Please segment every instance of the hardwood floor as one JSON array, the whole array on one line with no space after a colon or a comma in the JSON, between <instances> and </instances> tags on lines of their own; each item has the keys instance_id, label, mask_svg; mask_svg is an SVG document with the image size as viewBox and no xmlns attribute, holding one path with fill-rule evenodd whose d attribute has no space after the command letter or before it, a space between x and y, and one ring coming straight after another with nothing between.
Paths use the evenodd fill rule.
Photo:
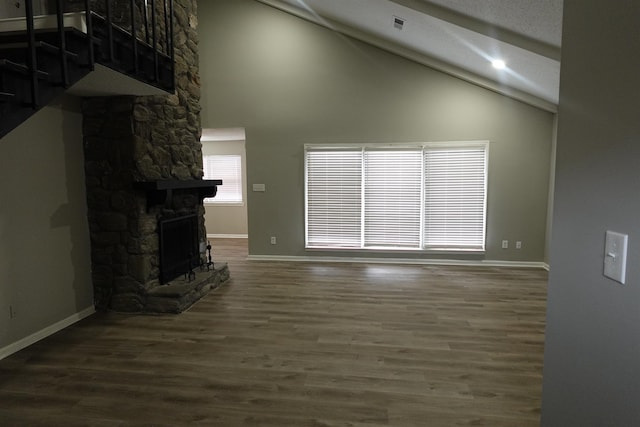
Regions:
<instances>
[{"instance_id":1,"label":"hardwood floor","mask_svg":"<svg viewBox=\"0 0 640 427\"><path fill-rule=\"evenodd\" d=\"M213 240L215 259L228 259L233 279L181 315L137 316L118 314L97 314L0 362L0 425L67 426L184 426L539 426L547 273L542 270L365 264L338 264L247 261L245 240Z\"/></svg>"}]
</instances>

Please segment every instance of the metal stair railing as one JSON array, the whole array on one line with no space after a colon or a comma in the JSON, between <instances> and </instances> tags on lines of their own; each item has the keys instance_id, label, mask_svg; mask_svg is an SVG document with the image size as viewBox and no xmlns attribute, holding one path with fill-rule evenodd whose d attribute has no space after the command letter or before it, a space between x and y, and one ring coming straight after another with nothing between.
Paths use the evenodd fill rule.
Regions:
<instances>
[{"instance_id":1,"label":"metal stair railing","mask_svg":"<svg viewBox=\"0 0 640 427\"><path fill-rule=\"evenodd\" d=\"M61 83L63 87L67 88L69 85L69 74L68 69L67 56L66 39L64 33L64 26L63 5L62 0L56 0L56 11L57 33L57 37L59 45L60 52L60 56L59 60L61 69Z\"/></svg>"},{"instance_id":2,"label":"metal stair railing","mask_svg":"<svg viewBox=\"0 0 640 427\"><path fill-rule=\"evenodd\" d=\"M95 68L96 62L169 92L175 89L174 6L173 0L87 0L72 3L64 0L49 1L47 10L49 18L44 20L56 23L44 28L40 24L41 16L35 16L34 0L24 0L24 30L0 32L0 138ZM70 24L65 12L84 12L85 29ZM95 10L104 8L101 15Z\"/></svg>"},{"instance_id":3,"label":"metal stair railing","mask_svg":"<svg viewBox=\"0 0 640 427\"><path fill-rule=\"evenodd\" d=\"M27 63L29 74L31 94L31 104L34 109L38 107L38 78L37 59L35 41L35 34L34 21L33 4L32 0L26 0L25 6L27 33L28 53L27 57L28 59Z\"/></svg>"},{"instance_id":4,"label":"metal stair railing","mask_svg":"<svg viewBox=\"0 0 640 427\"><path fill-rule=\"evenodd\" d=\"M170 61L172 75L175 57L173 36L174 38L174 9L173 0L162 0L162 5L156 0L129 0L128 5L129 9L128 22L114 22L114 15L113 0L105 0L100 4L104 11L104 17L106 29L106 51L107 60L113 64L118 62L116 51L116 39L115 32L124 28L130 33L128 42L132 60L131 69L135 76L141 72L140 55L141 50L138 43L143 41L152 50L151 57L152 63L150 80L156 83L160 83L160 63L159 56L162 52ZM138 28L138 12L144 28ZM159 25L164 24L164 35L159 30ZM173 80L170 85L173 89L174 84ZM122 36L121 31L118 36ZM162 47L165 51L161 52Z\"/></svg>"},{"instance_id":5,"label":"metal stair railing","mask_svg":"<svg viewBox=\"0 0 640 427\"><path fill-rule=\"evenodd\" d=\"M87 38L89 65L90 70L94 71L95 65L95 56L93 40L93 30L91 9L90 4L90 0L84 0L85 16L86 28L87 34ZM64 0L56 0L60 3Z\"/></svg>"}]
</instances>

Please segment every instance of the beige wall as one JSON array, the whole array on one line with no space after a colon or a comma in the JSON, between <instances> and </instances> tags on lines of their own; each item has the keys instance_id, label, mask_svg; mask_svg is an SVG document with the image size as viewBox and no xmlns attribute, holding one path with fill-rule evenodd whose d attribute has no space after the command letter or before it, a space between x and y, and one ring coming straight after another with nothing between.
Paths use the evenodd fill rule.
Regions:
<instances>
[{"instance_id":1,"label":"beige wall","mask_svg":"<svg viewBox=\"0 0 640 427\"><path fill-rule=\"evenodd\" d=\"M248 224L250 253L254 255L340 255L339 253L309 252L304 250L304 201L303 146L307 143L439 141L460 140L490 140L488 212L486 259L543 262L544 256L553 115L338 34L255 1L208 0L199 2L199 24L202 85L203 126L213 128L243 126L246 130L247 169L248 185L264 183L267 189L265 193L248 192ZM511 249L503 250L499 245L502 239L511 240ZM514 240L523 241L522 250L515 250ZM270 245L269 236L278 237L278 245ZM353 256L367 256L371 254L348 252Z\"/></svg>"},{"instance_id":2,"label":"beige wall","mask_svg":"<svg viewBox=\"0 0 640 427\"><path fill-rule=\"evenodd\" d=\"M25 6L25 0L15 0L11 1L7 0L0 0L0 19L4 18L8 18L23 17L26 15ZM33 9L34 15L38 15L43 14L46 9L47 0L33 0ZM20 7L16 7L17 4Z\"/></svg>"},{"instance_id":3,"label":"beige wall","mask_svg":"<svg viewBox=\"0 0 640 427\"><path fill-rule=\"evenodd\" d=\"M640 54L640 1L615 1L609 2L566 0L564 4L563 37L553 227L551 246L545 347L542 416L542 426L640 426L640 277L640 112ZM628 235L627 282L623 285L603 276L605 236L607 229Z\"/></svg>"},{"instance_id":4,"label":"beige wall","mask_svg":"<svg viewBox=\"0 0 640 427\"><path fill-rule=\"evenodd\" d=\"M243 181L243 203L239 205L225 205L205 203L205 224L207 235L239 237L247 235L247 201L246 169L245 141L204 141L202 144L202 151L203 155L227 154L233 154L240 155L242 159Z\"/></svg>"},{"instance_id":5,"label":"beige wall","mask_svg":"<svg viewBox=\"0 0 640 427\"><path fill-rule=\"evenodd\" d=\"M547 220L545 238L545 242L544 261L548 266L550 258L550 248L552 231L553 204L555 189L555 183L557 140L558 115L554 114L552 133L552 141L550 163L550 172L548 196L547 215Z\"/></svg>"},{"instance_id":6,"label":"beige wall","mask_svg":"<svg viewBox=\"0 0 640 427\"><path fill-rule=\"evenodd\" d=\"M63 97L38 113L0 140L0 192L2 199L0 206L0 351L10 345L93 306L93 293L90 272L90 251L86 207L81 117L78 101L71 97ZM15 310L15 318L10 318L9 305Z\"/></svg>"}]
</instances>

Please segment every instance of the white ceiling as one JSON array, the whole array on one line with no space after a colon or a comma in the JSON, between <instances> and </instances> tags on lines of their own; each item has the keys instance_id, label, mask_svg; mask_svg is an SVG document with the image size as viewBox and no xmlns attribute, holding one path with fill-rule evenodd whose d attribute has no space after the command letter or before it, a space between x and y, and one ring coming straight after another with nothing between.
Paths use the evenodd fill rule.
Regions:
<instances>
[{"instance_id":1,"label":"white ceiling","mask_svg":"<svg viewBox=\"0 0 640 427\"><path fill-rule=\"evenodd\" d=\"M426 0L422 2L436 4L475 18L498 27L502 27L515 32L520 33L537 40L559 47L561 43L561 33L563 0Z\"/></svg>"},{"instance_id":2,"label":"white ceiling","mask_svg":"<svg viewBox=\"0 0 640 427\"><path fill-rule=\"evenodd\" d=\"M558 103L562 12L562 0L258 0L263 2L364 40L480 85L553 111ZM503 70L496 70L491 65L491 59L502 58L508 66ZM402 30L394 28L394 16L406 20Z\"/></svg>"}]
</instances>

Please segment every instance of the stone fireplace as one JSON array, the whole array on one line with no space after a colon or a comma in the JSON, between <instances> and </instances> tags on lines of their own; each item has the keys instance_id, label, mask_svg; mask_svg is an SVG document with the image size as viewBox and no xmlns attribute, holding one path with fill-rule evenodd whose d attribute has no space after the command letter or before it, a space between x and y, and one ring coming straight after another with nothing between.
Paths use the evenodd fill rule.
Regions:
<instances>
[{"instance_id":1,"label":"stone fireplace","mask_svg":"<svg viewBox=\"0 0 640 427\"><path fill-rule=\"evenodd\" d=\"M201 268L198 261L205 261L206 235L202 199L214 195L219 182L202 180L203 173L200 137L200 84L198 68L196 0L174 0L175 19L174 24L176 94L143 97L131 96L85 98L83 102L83 123L87 200L92 252L92 274L96 308L128 312L181 312L228 277L228 268L216 263L215 268ZM198 254L190 254L189 271L170 280L161 273L168 268L161 264L159 225L185 215L192 218Z\"/></svg>"}]
</instances>

